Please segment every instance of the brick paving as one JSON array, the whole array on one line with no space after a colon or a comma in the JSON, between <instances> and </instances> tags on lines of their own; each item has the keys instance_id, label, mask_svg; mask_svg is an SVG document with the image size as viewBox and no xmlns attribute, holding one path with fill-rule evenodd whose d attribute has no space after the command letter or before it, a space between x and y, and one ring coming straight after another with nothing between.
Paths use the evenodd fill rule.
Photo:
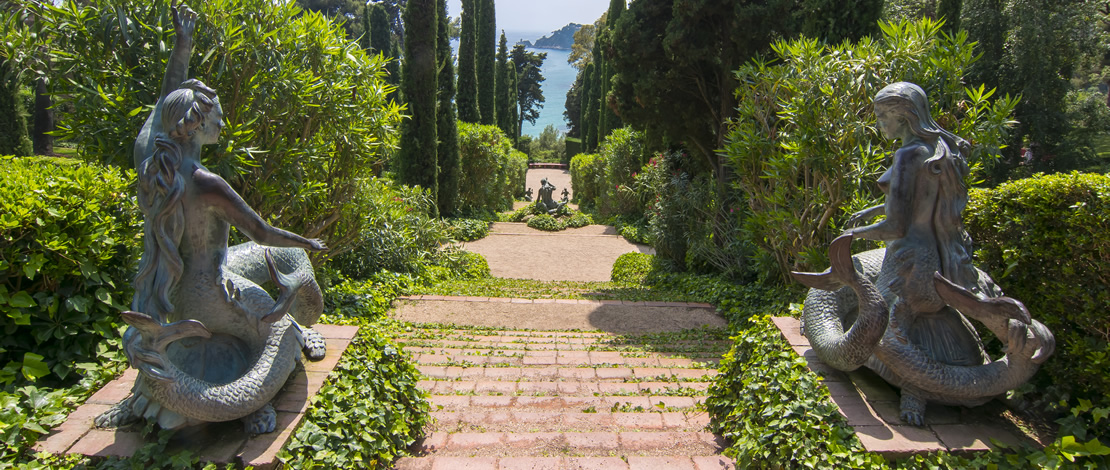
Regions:
<instances>
[{"instance_id":1,"label":"brick paving","mask_svg":"<svg viewBox=\"0 0 1110 470\"><path fill-rule=\"evenodd\" d=\"M418 385L429 392L434 421L423 440L414 447L415 456L401 459L394 465L398 470L459 469L638 469L733 469L733 462L720 454L727 444L706 429L710 418L702 405L721 356L729 347L728 341L652 341L646 336L620 336L607 333L527 331L418 327L398 340L426 378Z\"/></svg>"}]
</instances>

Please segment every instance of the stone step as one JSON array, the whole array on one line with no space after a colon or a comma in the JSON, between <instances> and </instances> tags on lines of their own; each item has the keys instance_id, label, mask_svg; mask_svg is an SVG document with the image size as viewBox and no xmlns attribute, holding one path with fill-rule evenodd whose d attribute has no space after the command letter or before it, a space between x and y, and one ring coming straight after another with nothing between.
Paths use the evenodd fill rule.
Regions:
<instances>
[{"instance_id":1,"label":"stone step","mask_svg":"<svg viewBox=\"0 0 1110 470\"><path fill-rule=\"evenodd\" d=\"M669 367L673 368L688 367L697 367L711 364L715 367L720 360L720 354L712 355L704 352L683 354L605 351L593 351L517 350L432 347L421 347L405 346L403 350L411 355L415 362L423 364L440 364L449 362L466 363L475 365L494 364L529 365L596 365Z\"/></svg>"},{"instance_id":2,"label":"stone step","mask_svg":"<svg viewBox=\"0 0 1110 470\"><path fill-rule=\"evenodd\" d=\"M402 341L410 339L439 340L453 340L467 343L519 345L526 344L557 344L580 345L603 344L624 345L635 344L652 345L661 343L687 345L710 343L727 347L728 341L724 339L706 339L704 334L696 331L684 334L677 333L662 335L635 335L618 335L602 332L556 332L517 330L489 330L483 329L465 330L443 329L412 329L414 330L399 333L397 337Z\"/></svg>"},{"instance_id":3,"label":"stone step","mask_svg":"<svg viewBox=\"0 0 1110 470\"><path fill-rule=\"evenodd\" d=\"M625 354L656 354L679 357L702 356L710 357L722 355L728 351L729 345L718 342L678 342L663 344L630 343L580 344L556 343L489 343L472 341L402 338L398 341L404 348L418 351L444 349L464 349L486 354L509 353L517 354L538 351L549 351L570 352L574 351L613 352Z\"/></svg>"},{"instance_id":4,"label":"stone step","mask_svg":"<svg viewBox=\"0 0 1110 470\"><path fill-rule=\"evenodd\" d=\"M591 412L549 411L523 411L516 408L491 411L434 411L430 413L436 422L430 429L434 431L465 432L479 430L483 432L537 433L542 432L606 432L665 431L698 432L705 431L710 421L708 413L691 410L687 412L613 412L605 411Z\"/></svg>"},{"instance_id":5,"label":"stone step","mask_svg":"<svg viewBox=\"0 0 1110 470\"><path fill-rule=\"evenodd\" d=\"M711 433L703 432L635 431L626 432L433 432L417 446L420 452L437 456L601 456L619 455L624 456L713 456L725 448L725 441Z\"/></svg>"},{"instance_id":6,"label":"stone step","mask_svg":"<svg viewBox=\"0 0 1110 470\"><path fill-rule=\"evenodd\" d=\"M557 381L542 381L484 380L480 381L464 380L454 380L447 378L438 380L421 380L419 386L430 393L442 395L467 395L474 394L497 395L507 395L523 397L564 396L575 397L577 393L590 397L627 397L648 395L677 396L704 396L711 383L705 381L693 382L688 381L672 382L635 382L613 381L582 382L573 380Z\"/></svg>"},{"instance_id":7,"label":"stone step","mask_svg":"<svg viewBox=\"0 0 1110 470\"><path fill-rule=\"evenodd\" d=\"M448 411L499 409L508 409L528 411L602 412L634 410L638 411L690 411L705 401L705 396L659 396L655 395L639 396L518 396L496 395L431 395L428 400L433 408Z\"/></svg>"},{"instance_id":8,"label":"stone step","mask_svg":"<svg viewBox=\"0 0 1110 470\"><path fill-rule=\"evenodd\" d=\"M666 457L632 456L625 459L618 457L426 457L400 459L395 466L395 470L630 470L735 470L735 466L731 460L722 456Z\"/></svg>"},{"instance_id":9,"label":"stone step","mask_svg":"<svg viewBox=\"0 0 1110 470\"><path fill-rule=\"evenodd\" d=\"M470 367L420 364L415 367L429 379L450 380L554 381L575 380L626 381L647 381L680 383L710 381L717 373L717 369L690 368L634 367L630 368L610 367L561 367L557 366L537 367L512 367L478 366Z\"/></svg>"}]
</instances>

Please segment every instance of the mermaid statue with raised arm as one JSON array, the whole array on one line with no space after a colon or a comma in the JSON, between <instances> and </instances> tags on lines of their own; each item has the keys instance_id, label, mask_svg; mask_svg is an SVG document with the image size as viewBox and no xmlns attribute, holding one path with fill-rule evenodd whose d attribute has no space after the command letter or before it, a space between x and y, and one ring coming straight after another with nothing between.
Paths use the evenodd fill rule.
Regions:
<instances>
[{"instance_id":1,"label":"mermaid statue with raised arm","mask_svg":"<svg viewBox=\"0 0 1110 470\"><path fill-rule=\"evenodd\" d=\"M138 175L138 201L144 216L144 249L134 283L135 295L130 310L122 314L129 327L124 335L124 348L132 366L140 370L130 396L94 420L100 427L119 426L141 419L155 422L164 430L202 423L242 419L251 434L272 432L276 425L276 415L271 403L303 356L316 360L323 358L325 346L322 336L310 328L323 312L322 295L306 251L325 251L323 243L270 226L219 176L207 170L200 161L201 146L218 142L224 116L216 92L197 80L186 80L197 15L186 6L170 5L176 37L157 104L137 137L134 156ZM230 227L234 226L253 241L228 247ZM280 293L276 301L260 285L273 281Z\"/></svg>"},{"instance_id":2,"label":"mermaid statue with raised arm","mask_svg":"<svg viewBox=\"0 0 1110 470\"><path fill-rule=\"evenodd\" d=\"M864 365L901 390L901 419L915 425L923 425L927 402L967 406L978 406L1027 382L1054 350L1055 340L1048 328L1032 318L1022 302L1004 296L988 275L973 266L971 240L963 227L962 212L969 198L966 186L968 142L941 127L932 119L924 90L913 83L901 82L885 86L873 99L878 127L885 137L901 141L890 166L877 182L885 195L885 203L858 212L848 221L851 227L885 214L882 221L848 229L829 246L831 269L823 273L793 273L796 280L810 287L803 311L804 331L821 361L846 372ZM979 321L1005 344L1005 355L991 360L969 318ZM851 255L851 241L855 238L884 241L887 248Z\"/></svg>"}]
</instances>

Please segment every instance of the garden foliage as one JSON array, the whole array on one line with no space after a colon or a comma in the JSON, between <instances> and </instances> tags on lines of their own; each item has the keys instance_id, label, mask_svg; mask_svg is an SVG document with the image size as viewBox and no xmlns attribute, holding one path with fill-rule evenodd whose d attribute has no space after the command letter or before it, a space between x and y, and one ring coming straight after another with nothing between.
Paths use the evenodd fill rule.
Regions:
<instances>
[{"instance_id":1,"label":"garden foliage","mask_svg":"<svg viewBox=\"0 0 1110 470\"><path fill-rule=\"evenodd\" d=\"M745 235L766 257L758 260L760 270L785 280L790 270L811 271L824 267L828 242L845 228L844 223L853 212L878 203L881 195L875 183L894 147L876 131L871 103L876 92L891 82L908 81L919 84L928 93L934 118L947 129L969 140L973 148L968 158L973 179L997 158L1016 100L1006 97L991 100L993 91L974 86L965 89L962 79L966 68L974 61L975 53L964 32L951 37L940 32L941 23L926 18L916 22L884 23L881 38L831 46L806 38L774 44L775 61L752 61L736 72L739 80L737 117L730 124L726 147L727 165L735 175L731 183L747 203L744 222Z\"/></svg>"},{"instance_id":2,"label":"garden foliage","mask_svg":"<svg viewBox=\"0 0 1110 470\"><path fill-rule=\"evenodd\" d=\"M318 13L304 12L293 2L215 0L191 4L199 14L190 74L218 91L226 117L219 147L205 149L205 165L228 180L252 207L274 225L310 237L324 239L332 250L315 256L335 256L353 249L363 227L365 180L381 168L384 151L394 146L401 107L386 99L385 58L366 54L357 44L347 39L344 29ZM168 2L97 0L86 2L67 2L57 7L44 2L44 19L57 34L51 44L53 63L60 79L50 81L59 113L59 138L73 142L85 158L130 168L134 139L159 93L166 62L173 44Z\"/></svg>"},{"instance_id":3,"label":"garden foliage","mask_svg":"<svg viewBox=\"0 0 1110 470\"><path fill-rule=\"evenodd\" d=\"M611 271L611 281L615 283L634 284L642 284L647 276L652 271L655 255L645 253L633 252L629 252L619 256L615 261Z\"/></svg>"},{"instance_id":4,"label":"garden foliage","mask_svg":"<svg viewBox=\"0 0 1110 470\"><path fill-rule=\"evenodd\" d=\"M440 245L448 238L448 228L434 217L437 201L429 192L418 187L399 185L386 179L372 178L366 181L365 201L361 201L360 206L365 208L363 228L354 250L335 258L329 265L350 279L365 279L382 270L398 272L414 272L425 264L433 263L437 258Z\"/></svg>"},{"instance_id":5,"label":"garden foliage","mask_svg":"<svg viewBox=\"0 0 1110 470\"><path fill-rule=\"evenodd\" d=\"M459 146L461 165L458 202L462 213L495 212L510 209L514 197L523 196L527 166L527 156L513 148L510 140L495 126L490 126L459 122Z\"/></svg>"},{"instance_id":6,"label":"garden foliage","mask_svg":"<svg viewBox=\"0 0 1110 470\"><path fill-rule=\"evenodd\" d=\"M1046 362L1034 380L1034 387L1046 405L1078 406L1077 400L1089 400L1096 407L1110 410L1110 400L1105 393L1110 387L1110 318L1106 314L1110 290L1110 175L1071 173L1038 176L1004 183L993 189L973 191L965 217L966 226L977 247L976 260L980 268L991 274L1006 294L1023 301L1034 317L1050 328L1057 340L1056 354ZM1102 432L1103 443L1109 442L1110 432Z\"/></svg>"},{"instance_id":7,"label":"garden foliage","mask_svg":"<svg viewBox=\"0 0 1110 470\"><path fill-rule=\"evenodd\" d=\"M52 159L17 158L5 157L0 161L0 237L0 325L4 328L0 341L0 385L36 382L51 384L74 382L74 369L107 359L97 356L110 354L119 346L102 344L105 339L119 339L117 312L131 301L131 277L138 258L141 221L137 205L127 189L135 174L93 164L57 163Z\"/></svg>"},{"instance_id":8,"label":"garden foliage","mask_svg":"<svg viewBox=\"0 0 1110 470\"><path fill-rule=\"evenodd\" d=\"M569 167L571 178L571 185L574 189L573 195L575 202L581 205L594 205L602 188L600 176L604 175L603 159L602 161L597 154L576 154L571 160Z\"/></svg>"},{"instance_id":9,"label":"garden foliage","mask_svg":"<svg viewBox=\"0 0 1110 470\"><path fill-rule=\"evenodd\" d=\"M579 154L571 160L570 170L576 199L579 204L595 206L602 218L625 215L642 216L644 209L644 204L636 187L637 175L644 161L643 134L627 127L612 132L599 147L598 154Z\"/></svg>"}]
</instances>

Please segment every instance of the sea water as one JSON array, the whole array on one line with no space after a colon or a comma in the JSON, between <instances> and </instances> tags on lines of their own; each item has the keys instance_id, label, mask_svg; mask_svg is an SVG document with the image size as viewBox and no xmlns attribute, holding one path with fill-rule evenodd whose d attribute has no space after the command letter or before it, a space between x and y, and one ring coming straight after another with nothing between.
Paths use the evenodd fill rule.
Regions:
<instances>
[{"instance_id":1,"label":"sea water","mask_svg":"<svg viewBox=\"0 0 1110 470\"><path fill-rule=\"evenodd\" d=\"M577 70L567 62L570 50L537 49L528 48L529 53L547 53L541 72L545 79L541 84L541 89L545 99L538 118L534 125L524 120L521 131L521 135L539 136L546 126L553 125L561 133L567 133L568 125L564 118L566 96L577 76ZM534 42L541 37L548 35L552 32L534 32L506 31L506 36L510 51L515 44L522 40L528 40ZM457 55L458 40L452 40L452 45Z\"/></svg>"}]
</instances>

